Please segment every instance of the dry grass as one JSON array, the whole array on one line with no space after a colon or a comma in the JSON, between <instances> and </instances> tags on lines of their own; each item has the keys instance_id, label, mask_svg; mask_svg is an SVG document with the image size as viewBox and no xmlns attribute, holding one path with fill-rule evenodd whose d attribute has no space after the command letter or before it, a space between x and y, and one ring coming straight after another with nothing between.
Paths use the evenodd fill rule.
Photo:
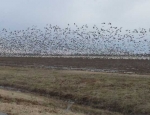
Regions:
<instances>
[{"instance_id":1,"label":"dry grass","mask_svg":"<svg viewBox=\"0 0 150 115\"><path fill-rule=\"evenodd\" d=\"M101 73L91 72L75 71L59 70L55 70L35 68L30 68L8 67L0 67L0 85L14 87L38 93L42 95L50 95L60 99L67 100L73 100L77 104L89 106L90 108L87 107L86 111L93 111L95 110L89 110L94 108L99 110L100 109L107 111L113 111L108 114L113 114L113 112L117 112L125 114L150 114L150 75L135 75L111 73ZM76 106L73 110L81 110L86 108L81 108Z\"/></svg>"},{"instance_id":2,"label":"dry grass","mask_svg":"<svg viewBox=\"0 0 150 115\"><path fill-rule=\"evenodd\" d=\"M2 111L12 115L85 115L80 113L66 112L66 111L62 109L57 108L52 104L55 104L59 102L61 103L61 101L57 101L53 99L49 99L44 97L39 96L30 94L28 93L24 93L13 91L9 91L1 89L0 90L0 111Z\"/></svg>"},{"instance_id":3,"label":"dry grass","mask_svg":"<svg viewBox=\"0 0 150 115\"><path fill-rule=\"evenodd\" d=\"M72 112L69 110L70 111L66 111L66 110L68 103L63 101L54 99L55 98L50 98L31 93L26 93L15 91L0 89L0 111L5 112L3 113L7 113L10 115L47 115L85 115L83 112L87 109L91 111L88 111L89 115L92 115L96 113L96 114L101 115L123 115L115 112L111 112L102 110L91 109L90 107L86 107L77 105L76 104L71 107L72 108L76 109L76 111ZM81 112L77 112L77 110L80 111Z\"/></svg>"}]
</instances>

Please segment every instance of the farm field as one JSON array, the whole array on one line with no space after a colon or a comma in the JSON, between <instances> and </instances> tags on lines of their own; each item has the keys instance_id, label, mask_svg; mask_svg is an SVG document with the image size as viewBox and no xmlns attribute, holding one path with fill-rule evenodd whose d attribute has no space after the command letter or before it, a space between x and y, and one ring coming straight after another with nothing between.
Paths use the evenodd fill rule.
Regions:
<instances>
[{"instance_id":1,"label":"farm field","mask_svg":"<svg viewBox=\"0 0 150 115\"><path fill-rule=\"evenodd\" d=\"M34 106L32 111L35 111L42 115L43 114L38 112L46 110L47 112L56 108L58 112L57 114L64 115L67 109L67 103L74 102L70 109L71 113L67 112L68 115L78 115L82 114L95 115L149 115L150 113L150 76L148 73L144 75L132 73L128 74L120 73L116 72L116 73L97 72L74 70L67 70L38 67L30 66L32 67L24 66L25 67L10 66L6 66L0 66L0 84L1 88L0 95L0 102L3 107L3 109L0 108L0 111L9 112L15 114L14 111L4 107L10 107L15 106L15 108L26 106L28 113L32 114L31 111L30 106ZM38 99L34 98L26 98L26 95L32 95L39 98ZM40 101L43 99L49 99L50 101ZM25 114L20 114L18 109L18 115L23 115ZM23 63L18 60L18 64ZM41 109L37 110L38 106ZM29 62L23 64L27 65ZM25 98L21 95L25 95ZM27 101L21 101L25 99ZM9 64L13 64L11 63L8 61ZM54 115L57 113L52 113ZM12 94L16 95L16 97L13 95ZM20 93L16 94L15 93Z\"/></svg>"},{"instance_id":2,"label":"farm field","mask_svg":"<svg viewBox=\"0 0 150 115\"><path fill-rule=\"evenodd\" d=\"M150 115L150 15L148 15L150 11L150 0L111 0L63 0L14 0L12 1L4 0L0 2L0 88L0 115Z\"/></svg>"},{"instance_id":3,"label":"farm field","mask_svg":"<svg viewBox=\"0 0 150 115\"><path fill-rule=\"evenodd\" d=\"M112 59L98 58L94 58L76 57L59 57L55 56L57 57L0 57L0 66L19 66L34 67L49 68L54 69L52 68L59 69L66 69L80 70L84 70L102 72L110 72L129 73L146 74L150 74L150 60L146 59Z\"/></svg>"}]
</instances>

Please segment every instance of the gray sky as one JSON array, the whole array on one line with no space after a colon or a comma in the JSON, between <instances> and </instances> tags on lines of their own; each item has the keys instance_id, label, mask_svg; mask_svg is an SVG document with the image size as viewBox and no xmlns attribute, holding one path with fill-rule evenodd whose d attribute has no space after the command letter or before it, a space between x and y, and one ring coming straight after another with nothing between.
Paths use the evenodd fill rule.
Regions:
<instances>
[{"instance_id":1,"label":"gray sky","mask_svg":"<svg viewBox=\"0 0 150 115\"><path fill-rule=\"evenodd\" d=\"M0 0L0 30L1 28L14 29L27 29L25 28L30 27L33 25L37 25L38 27L42 27L46 25L47 24L58 25L62 27L65 27L69 23L73 25L74 22L78 24L79 25L87 24L93 26L94 24L101 28L101 22L107 22L105 23L111 22L113 25L130 29L142 27L146 28L150 28L150 0Z\"/></svg>"},{"instance_id":2,"label":"gray sky","mask_svg":"<svg viewBox=\"0 0 150 115\"><path fill-rule=\"evenodd\" d=\"M69 23L73 28L75 23L80 26L87 24L87 25L92 27L92 26L96 25L97 27L101 28L103 22L107 23L111 22L113 26L122 27L124 28L122 29L136 29L145 28L146 30L150 28L150 0L0 0L0 30L3 28L14 30L26 29L31 26L36 25L37 27L42 29L47 24L57 25L63 28L67 27ZM149 46L150 40L149 35L147 35L146 38L149 42L143 42L142 41L141 48L143 44L143 43L147 45L144 46L148 47L143 50L144 52L144 50L148 51Z\"/></svg>"}]
</instances>

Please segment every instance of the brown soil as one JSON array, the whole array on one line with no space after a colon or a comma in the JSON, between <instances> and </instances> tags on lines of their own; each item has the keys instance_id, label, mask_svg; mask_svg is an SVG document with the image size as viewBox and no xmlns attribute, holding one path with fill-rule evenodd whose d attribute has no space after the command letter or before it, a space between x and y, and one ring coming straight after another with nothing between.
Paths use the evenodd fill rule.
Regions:
<instances>
[{"instance_id":1,"label":"brown soil","mask_svg":"<svg viewBox=\"0 0 150 115\"><path fill-rule=\"evenodd\" d=\"M45 67L56 67L61 69L61 68L65 67L72 68L76 68L80 69L85 68L90 69L104 69L105 71L116 72L131 72L141 74L149 74L150 72L150 60L146 60L130 59L102 59L94 58L96 59L78 58L62 58L46 57L42 58L38 57L0 57L0 64L1 66L5 65L14 66L28 66ZM110 71L113 70L115 71ZM96 70L98 71L100 70Z\"/></svg>"}]
</instances>

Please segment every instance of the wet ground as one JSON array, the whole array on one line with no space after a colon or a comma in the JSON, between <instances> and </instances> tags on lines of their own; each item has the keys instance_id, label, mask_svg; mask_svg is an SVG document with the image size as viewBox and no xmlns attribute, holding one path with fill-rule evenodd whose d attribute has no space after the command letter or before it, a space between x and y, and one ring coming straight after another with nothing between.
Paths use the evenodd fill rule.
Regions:
<instances>
[{"instance_id":1,"label":"wet ground","mask_svg":"<svg viewBox=\"0 0 150 115\"><path fill-rule=\"evenodd\" d=\"M0 115L8 115L8 114L1 112L0 111Z\"/></svg>"},{"instance_id":2,"label":"wet ground","mask_svg":"<svg viewBox=\"0 0 150 115\"><path fill-rule=\"evenodd\" d=\"M0 57L0 66L25 66L38 67L42 67L54 69L65 69L90 71L107 72L114 72L129 73L148 74L150 74L150 60L146 59L112 59L96 58L92 58L74 57Z\"/></svg>"}]
</instances>

